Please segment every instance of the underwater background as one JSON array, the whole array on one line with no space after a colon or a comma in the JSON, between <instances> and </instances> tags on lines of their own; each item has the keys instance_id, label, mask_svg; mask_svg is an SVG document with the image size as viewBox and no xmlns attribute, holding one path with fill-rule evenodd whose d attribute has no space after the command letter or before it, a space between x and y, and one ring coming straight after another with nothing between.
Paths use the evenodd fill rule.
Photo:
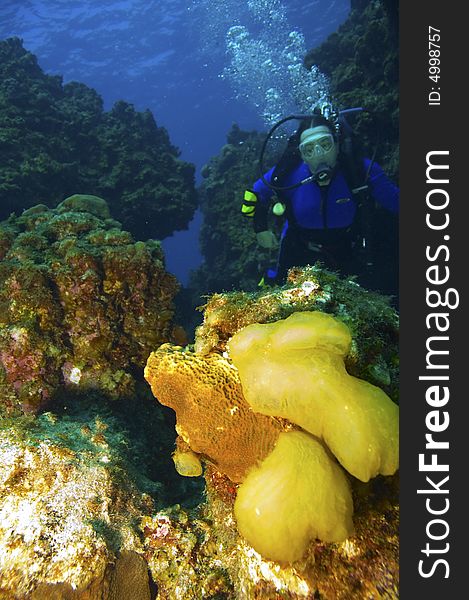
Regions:
<instances>
[{"instance_id":1,"label":"underwater background","mask_svg":"<svg viewBox=\"0 0 469 600\"><path fill-rule=\"evenodd\" d=\"M171 141L181 152L181 158L196 165L196 178L200 182L200 168L223 147L232 122L244 129L261 129L265 124L266 90L273 87L281 89L292 84L287 65L299 65L307 49L317 46L346 19L350 9L350 0L329 0L277 2L193 1L144 2L82 1L78 2L5 0L0 7L0 39L16 35L23 40L25 48L36 55L40 66L48 74L62 75L64 83L78 80L100 93L107 111L118 99L134 104L136 110L151 110L158 124L168 130ZM200 264L201 258L196 237L201 216L198 212L191 233L179 236L165 244L169 268L186 284L190 269ZM233 76L224 72L236 63L227 46L227 30L236 25L248 28L252 40L263 48ZM295 61L282 54L291 31L302 37ZM273 110L288 113L293 107L283 95ZM265 82L259 90L258 68L264 71ZM275 74L271 66L262 63L274 60L278 70Z\"/></svg>"},{"instance_id":2,"label":"underwater background","mask_svg":"<svg viewBox=\"0 0 469 600\"><path fill-rule=\"evenodd\" d=\"M338 108L365 107L352 121L356 136L394 182L398 181L398 3L386 0L293 0L122 2L3 0L0 13L0 600L174 600L276 598L398 598L398 285L397 216L376 208L372 246L377 268L371 283L363 286L316 265L293 269L283 287L260 289L257 282L272 253L257 246L255 234L240 213L243 190L259 177L258 161L266 131L281 118L329 102ZM271 520L262 534L254 522L259 490ZM265 154L269 167L279 158L288 131ZM251 398L275 396L268 408L255 405ZM312 405L324 426L320 432L310 415ZM318 371L325 388L313 395ZM233 340L242 333L241 355ZM334 399L326 409L323 397Z\"/></svg>"}]
</instances>

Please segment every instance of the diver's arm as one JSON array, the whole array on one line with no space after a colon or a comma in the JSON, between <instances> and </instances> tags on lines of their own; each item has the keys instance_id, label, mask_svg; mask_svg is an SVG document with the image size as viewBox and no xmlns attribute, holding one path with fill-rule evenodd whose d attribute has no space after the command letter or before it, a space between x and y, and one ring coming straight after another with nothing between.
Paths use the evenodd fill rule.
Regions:
<instances>
[{"instance_id":1,"label":"diver's arm","mask_svg":"<svg viewBox=\"0 0 469 600\"><path fill-rule=\"evenodd\" d=\"M372 197L376 201L385 208L393 212L399 212L399 189L386 175L382 169L377 163L373 162L368 180ZM370 159L364 159L365 170L368 171L371 163Z\"/></svg>"}]
</instances>

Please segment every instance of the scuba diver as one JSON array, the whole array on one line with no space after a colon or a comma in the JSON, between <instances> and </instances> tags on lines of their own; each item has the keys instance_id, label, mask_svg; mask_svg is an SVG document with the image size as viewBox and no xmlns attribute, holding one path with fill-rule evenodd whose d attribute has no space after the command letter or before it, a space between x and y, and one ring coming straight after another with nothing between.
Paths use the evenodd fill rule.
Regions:
<instances>
[{"instance_id":1,"label":"scuba diver","mask_svg":"<svg viewBox=\"0 0 469 600\"><path fill-rule=\"evenodd\" d=\"M268 225L270 208L274 215L285 219L280 237L280 246L276 268L267 269L259 285L283 284L290 267L312 264L319 260L325 267L345 275L356 274L358 278L373 269L372 234L375 202L390 211L398 213L399 190L373 159L357 156L352 139L352 131L345 118L345 114L362 110L357 108L335 113L331 111L325 116L324 109L315 109L312 115L291 116L281 120L269 132L261 152L260 165L263 174L263 156L267 142L276 128L289 119L300 119L300 126L289 139L286 151L277 165L264 174L245 192L242 213L252 219L259 246L272 250L278 247L277 236Z\"/></svg>"}]
</instances>

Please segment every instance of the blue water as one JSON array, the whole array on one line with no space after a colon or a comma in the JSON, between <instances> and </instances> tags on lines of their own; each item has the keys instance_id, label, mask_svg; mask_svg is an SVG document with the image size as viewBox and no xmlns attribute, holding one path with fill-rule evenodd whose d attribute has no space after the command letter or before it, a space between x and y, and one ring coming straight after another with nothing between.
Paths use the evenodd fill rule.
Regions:
<instances>
[{"instance_id":1,"label":"blue water","mask_svg":"<svg viewBox=\"0 0 469 600\"><path fill-rule=\"evenodd\" d=\"M133 103L138 110L151 109L158 124L167 128L172 143L179 147L182 159L195 164L197 182L201 181L200 170L210 157L219 153L233 122L245 129L265 129L274 116L292 108L291 92L294 85L286 76L284 61L290 60L297 68L302 57L294 56L295 51L316 47L348 17L351 0L195 0L191 2L180 0L2 0L0 4L0 39L18 35L23 41L24 47L35 54L45 73L62 75L64 83L75 80L94 88L102 96L106 110L119 98ZM187 232L179 232L163 241L168 269L183 283L187 283L188 272L201 262L197 239L201 216L197 213ZM249 36L250 47L237 46L238 62L226 43L228 30L233 27L245 28L237 31ZM293 46L288 53L283 50L290 42Z\"/></svg>"}]
</instances>

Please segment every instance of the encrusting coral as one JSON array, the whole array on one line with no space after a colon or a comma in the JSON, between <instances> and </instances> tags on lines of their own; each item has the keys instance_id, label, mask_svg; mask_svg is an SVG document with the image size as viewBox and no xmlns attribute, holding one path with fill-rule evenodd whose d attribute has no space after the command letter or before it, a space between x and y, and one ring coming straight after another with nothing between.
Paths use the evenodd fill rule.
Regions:
<instances>
[{"instance_id":1,"label":"encrusting coral","mask_svg":"<svg viewBox=\"0 0 469 600\"><path fill-rule=\"evenodd\" d=\"M135 388L134 370L142 368L150 350L160 343L171 339L174 297L179 287L176 279L165 270L163 253L159 241L135 242L129 233L122 230L120 224L110 218L107 203L99 197L78 194L66 199L53 210L41 204L31 208L18 217L13 215L0 226L0 410L11 412L17 410L36 413L50 403L57 393L64 390L92 389L114 398L129 397Z\"/></svg>"},{"instance_id":2,"label":"encrusting coral","mask_svg":"<svg viewBox=\"0 0 469 600\"><path fill-rule=\"evenodd\" d=\"M244 397L237 372L223 356L214 353L205 357L185 352L179 347L163 344L159 349L152 353L145 368L145 376L151 385L153 393L161 403L174 409L177 415L177 432L188 446L190 450L208 458L225 474L233 481L238 482L242 480L250 467L267 456L274 446L282 427L278 422L251 410ZM177 462L185 452L180 450L175 456Z\"/></svg>"}]
</instances>

